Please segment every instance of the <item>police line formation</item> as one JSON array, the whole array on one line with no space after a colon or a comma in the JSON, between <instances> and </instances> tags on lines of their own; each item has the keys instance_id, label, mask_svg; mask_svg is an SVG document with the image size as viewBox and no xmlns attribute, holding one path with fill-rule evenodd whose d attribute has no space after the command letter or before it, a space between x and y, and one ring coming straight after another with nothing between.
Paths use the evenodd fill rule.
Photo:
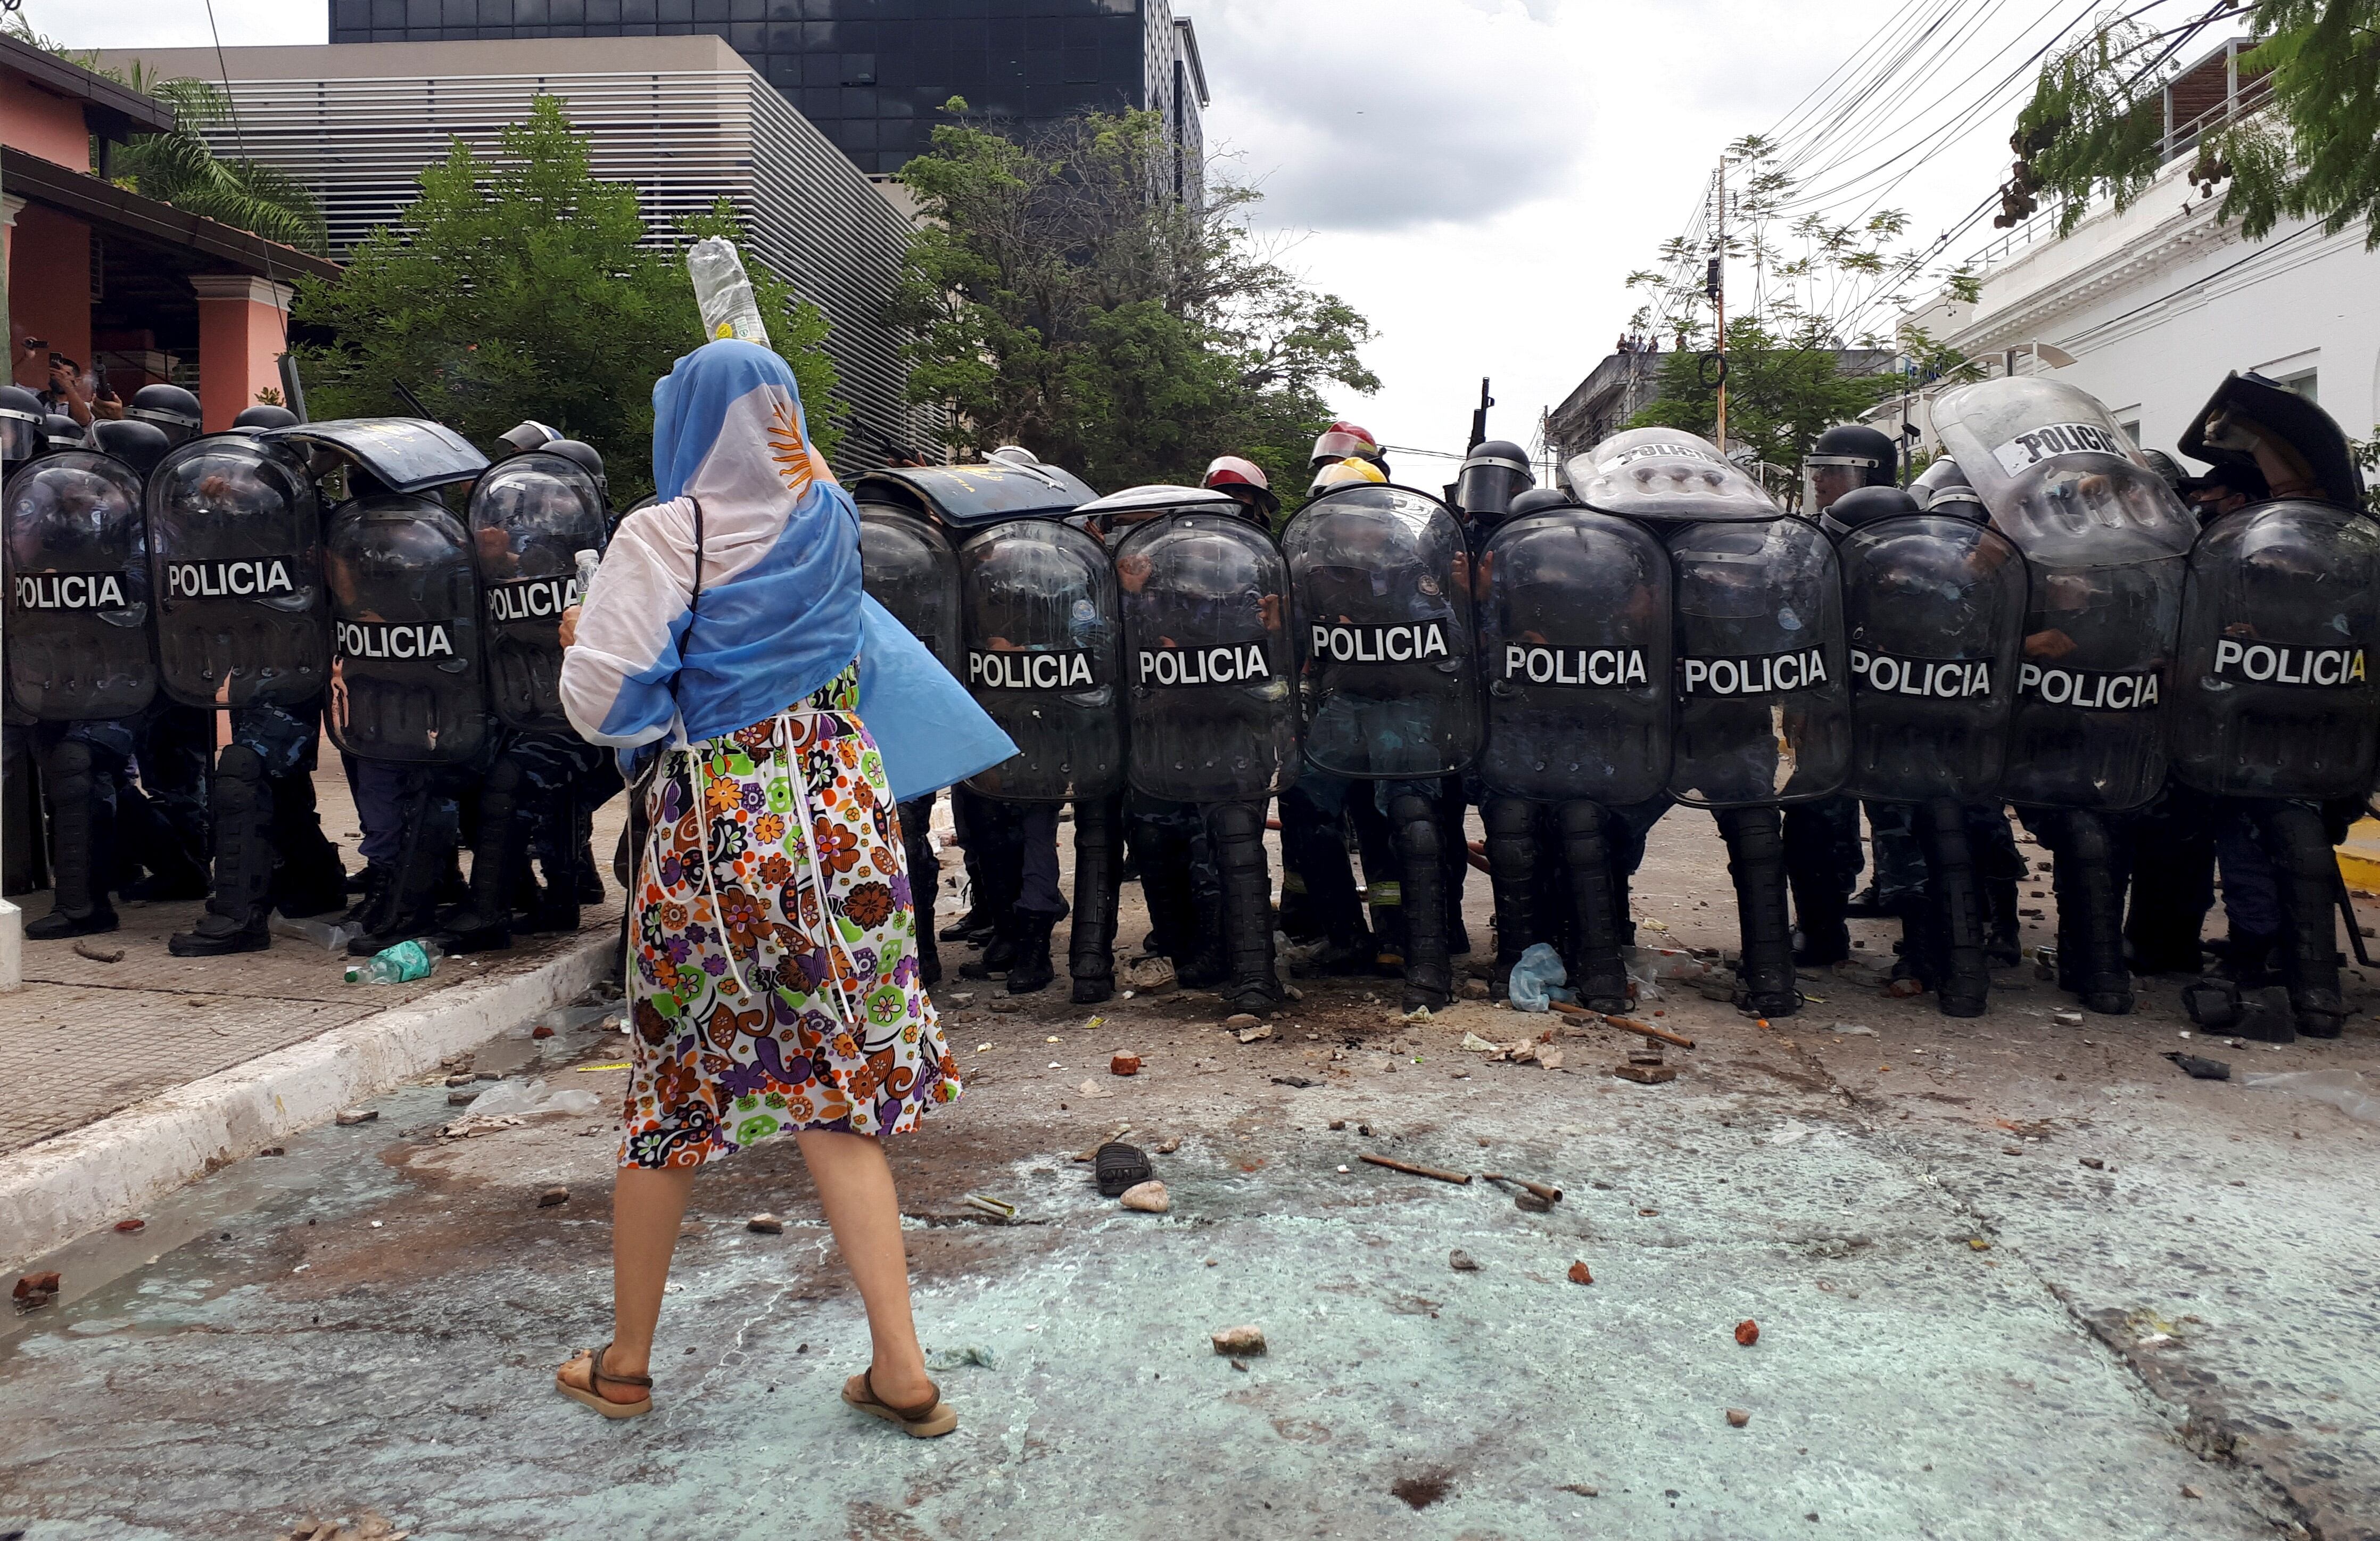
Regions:
<instances>
[{"instance_id":1,"label":"police line formation","mask_svg":"<svg viewBox=\"0 0 2380 1541\"><path fill-rule=\"evenodd\" d=\"M1626 430L1572 460L1542 489L1517 445L1478 442L1443 497L1395 483L1368 433L1337 423L1316 443L1313 497L1283 526L1261 469L1226 455L1198 487L1145 486L1105 496L1016 447L973 465L872 470L856 479L867 588L965 685L1019 750L952 791L974 907L940 936L982 949L961 971L1025 994L1052 983L1051 931L1070 911L1073 999L1092 1004L1112 994L1119 884L1136 864L1158 954L1248 1012L1281 1001L1274 928L1316 941L1312 973L1401 972L1406 1009L1445 1004L1462 952L1466 808L1480 807L1496 923L1497 989L1532 942L1554 943L1587 1006L1618 1011L1628 1000L1629 884L1654 821L1677 806L1710 810L1726 843L1741 930L1740 1003L1770 1017L1796 1010L1795 967L1841 959L1862 809L1874 831L1878 889L1903 927L1898 967L1959 1016L1986 1010L1991 965L2016 963L2021 876L2009 806L2055 857L2058 982L2095 1012L2130 1011L2132 965L2195 969L2218 842L2229 909L2270 915L2229 956L2236 978L2285 984L2297 1031L2335 1037L2341 1021L2334 843L2380 772L2380 707L2368 663L2380 626L2380 537L2344 434L2318 407L2252 374L2221 385L2178 446L2207 477L2140 451L2093 396L2044 377L1992 379L1943 392L1932 414L1946 452L1903 489L1891 440L1853 426L1820 437L1791 510L1705 440L1675 429ZM100 830L125 771L176 714L230 710L212 778L213 880L206 915L177 953L263 946L265 913L324 914L341 879L306 783L317 712L347 761L368 837L358 953L420 934L466 951L576 924L578 903L599 895L587 817L620 783L608 757L573 737L557 701L558 622L612 525L593 453L525 423L496 465L436 423L391 419L305 424L254 408L231 433L129 422L56 433L9 400L6 502L10 727L30 722L42 758L57 870L57 908L28 935L65 936L114 925L106 890L128 867ZM929 796L900 809L913 865L931 869ZM1277 912L1263 833L1277 798L1284 869ZM1073 903L1061 893L1055 841L1073 806ZM469 889L455 862L464 807L476 809ZM151 884L187 877L144 842Z\"/></svg>"}]
</instances>

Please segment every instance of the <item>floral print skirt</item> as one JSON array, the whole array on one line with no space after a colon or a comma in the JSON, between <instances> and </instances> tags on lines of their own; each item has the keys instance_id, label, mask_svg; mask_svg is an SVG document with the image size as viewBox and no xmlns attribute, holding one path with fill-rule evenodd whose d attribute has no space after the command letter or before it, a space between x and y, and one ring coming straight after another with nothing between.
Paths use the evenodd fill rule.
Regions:
<instances>
[{"instance_id":1,"label":"floral print skirt","mask_svg":"<svg viewBox=\"0 0 2380 1541\"><path fill-rule=\"evenodd\" d=\"M689 1167L784 1131L817 1127L880 1136L912 1130L928 1104L955 1102L962 1089L931 1001L918 976L917 918L897 813L876 746L856 714L857 663L783 713L671 756L646 795L650 832L640 864L630 947L633 1053L620 1163L650 1168Z\"/></svg>"}]
</instances>

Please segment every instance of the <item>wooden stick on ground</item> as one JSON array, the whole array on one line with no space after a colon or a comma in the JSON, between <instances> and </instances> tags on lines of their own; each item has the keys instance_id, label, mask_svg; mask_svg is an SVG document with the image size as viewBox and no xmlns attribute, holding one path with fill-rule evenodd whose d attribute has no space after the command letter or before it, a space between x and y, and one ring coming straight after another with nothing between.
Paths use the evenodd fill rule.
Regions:
<instances>
[{"instance_id":1,"label":"wooden stick on ground","mask_svg":"<svg viewBox=\"0 0 2380 1541\"><path fill-rule=\"evenodd\" d=\"M1365 1152L1360 1158L1363 1161L1411 1175L1417 1175L1451 1183L1466 1185L1473 1180L1468 1173L1457 1173L1424 1166L1413 1164Z\"/></svg>"},{"instance_id":2,"label":"wooden stick on ground","mask_svg":"<svg viewBox=\"0 0 2380 1541\"><path fill-rule=\"evenodd\" d=\"M1552 1009L1564 1014L1581 1018L1599 1020L1609 1026L1683 1048L1692 1049L1696 1046L1692 1038L1623 1016L1600 1013L1560 1001L1550 1001Z\"/></svg>"},{"instance_id":3,"label":"wooden stick on ground","mask_svg":"<svg viewBox=\"0 0 2380 1541\"><path fill-rule=\"evenodd\" d=\"M1485 1180L1500 1183L1508 1183L1518 1186L1550 1204L1560 1201L1564 1191L1558 1187L1526 1179L1511 1177L1498 1172L1482 1172L1481 1176Z\"/></svg>"}]
</instances>

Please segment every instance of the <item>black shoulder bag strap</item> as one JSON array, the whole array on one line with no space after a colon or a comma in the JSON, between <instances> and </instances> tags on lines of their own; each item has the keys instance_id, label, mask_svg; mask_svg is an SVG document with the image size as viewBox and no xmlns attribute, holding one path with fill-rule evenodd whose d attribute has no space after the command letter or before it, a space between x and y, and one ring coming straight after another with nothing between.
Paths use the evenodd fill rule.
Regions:
<instances>
[{"instance_id":1,"label":"black shoulder bag strap","mask_svg":"<svg viewBox=\"0 0 2380 1541\"><path fill-rule=\"evenodd\" d=\"M613 874L625 892L627 912L634 914L638 863L650 829L646 809L647 795L668 754L665 744L627 783L628 804L626 817L613 860ZM693 512L693 576L687 627L679 648L683 661L702 595L705 557L705 517L698 500L688 497Z\"/></svg>"}]
</instances>

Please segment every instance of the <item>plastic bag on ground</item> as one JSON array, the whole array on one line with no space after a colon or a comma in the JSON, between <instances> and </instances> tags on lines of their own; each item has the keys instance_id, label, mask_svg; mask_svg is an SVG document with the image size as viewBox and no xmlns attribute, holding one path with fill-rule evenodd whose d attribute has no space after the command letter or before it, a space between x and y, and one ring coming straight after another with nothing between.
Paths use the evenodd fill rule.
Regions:
<instances>
[{"instance_id":1,"label":"plastic bag on ground","mask_svg":"<svg viewBox=\"0 0 2380 1541\"><path fill-rule=\"evenodd\" d=\"M1575 992L1562 988L1566 981L1566 969L1557 951L1549 944L1541 942L1531 945L1513 966L1508 985L1511 1004L1513 1010L1535 1013L1548 1012L1550 1001L1575 1003Z\"/></svg>"},{"instance_id":2,"label":"plastic bag on ground","mask_svg":"<svg viewBox=\"0 0 2380 1541\"><path fill-rule=\"evenodd\" d=\"M541 1082L531 1080L504 1080L473 1100L468 1110L475 1117L525 1117L556 1113L585 1114L598 1111L603 1104L601 1096L589 1090L551 1088Z\"/></svg>"},{"instance_id":3,"label":"plastic bag on ground","mask_svg":"<svg viewBox=\"0 0 2380 1541\"><path fill-rule=\"evenodd\" d=\"M2362 1073L2340 1068L2322 1071L2247 1074L2240 1079L2245 1088L2281 1091L2332 1104L2354 1120L2380 1124L2380 1093Z\"/></svg>"},{"instance_id":4,"label":"plastic bag on ground","mask_svg":"<svg viewBox=\"0 0 2380 1541\"><path fill-rule=\"evenodd\" d=\"M336 954L345 954L347 941L360 931L358 928L343 924L334 925L315 919L290 917L274 909L268 918L268 928L272 933L310 942Z\"/></svg>"}]
</instances>

